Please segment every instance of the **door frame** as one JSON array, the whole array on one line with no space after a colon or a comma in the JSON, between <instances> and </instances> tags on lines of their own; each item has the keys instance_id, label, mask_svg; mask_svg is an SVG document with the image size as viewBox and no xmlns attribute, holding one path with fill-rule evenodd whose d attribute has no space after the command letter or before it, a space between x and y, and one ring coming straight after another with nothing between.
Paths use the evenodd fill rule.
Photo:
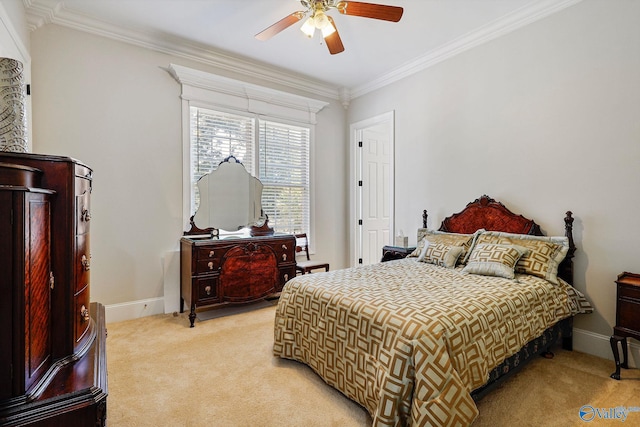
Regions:
<instances>
[{"instance_id":1,"label":"door frame","mask_svg":"<svg viewBox=\"0 0 640 427\"><path fill-rule=\"evenodd\" d=\"M389 184L390 210L390 235L392 240L395 235L395 111L392 111L350 124L350 147L349 151L350 155L349 188L349 198L350 212L349 216L350 248L350 266L358 266L358 245L361 241L358 222L361 207L359 205L361 201L357 179L359 171L360 153L358 150L358 143L363 130L375 126L382 124L388 124L390 147L390 180ZM379 252L382 254L382 247Z\"/></svg>"}]
</instances>

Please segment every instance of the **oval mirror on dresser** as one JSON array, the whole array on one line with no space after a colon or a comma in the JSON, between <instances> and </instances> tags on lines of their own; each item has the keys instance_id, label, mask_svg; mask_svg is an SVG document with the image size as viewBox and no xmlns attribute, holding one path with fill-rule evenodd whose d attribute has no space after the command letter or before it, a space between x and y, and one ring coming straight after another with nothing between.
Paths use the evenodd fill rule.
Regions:
<instances>
[{"instance_id":1,"label":"oval mirror on dresser","mask_svg":"<svg viewBox=\"0 0 640 427\"><path fill-rule=\"evenodd\" d=\"M227 231L236 231L243 228L256 225L261 220L262 210L261 200L263 185L258 179L247 172L243 164L234 157L230 156L220 163L216 169L202 176L198 181L197 185L199 200L196 212L192 218L192 224L200 230L219 229Z\"/></svg>"}]
</instances>

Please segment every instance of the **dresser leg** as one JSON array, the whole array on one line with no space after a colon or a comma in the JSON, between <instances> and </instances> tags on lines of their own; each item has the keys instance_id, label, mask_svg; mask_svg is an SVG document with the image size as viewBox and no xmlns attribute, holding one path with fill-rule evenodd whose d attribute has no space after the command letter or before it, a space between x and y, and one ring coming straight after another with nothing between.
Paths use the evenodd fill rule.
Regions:
<instances>
[{"instance_id":1,"label":"dresser leg","mask_svg":"<svg viewBox=\"0 0 640 427\"><path fill-rule=\"evenodd\" d=\"M627 369L628 368L627 359L627 350L628 350L626 338L621 337L614 335L610 337L610 342L614 358L616 369L616 371L609 376L616 380L620 380L620 367ZM624 358L622 364L620 361L619 351L618 346L618 342L621 342L623 353Z\"/></svg>"},{"instance_id":2,"label":"dresser leg","mask_svg":"<svg viewBox=\"0 0 640 427\"><path fill-rule=\"evenodd\" d=\"M195 304L192 304L191 307L189 315L190 325L191 329L192 327L193 329L196 316L195 309Z\"/></svg>"}]
</instances>

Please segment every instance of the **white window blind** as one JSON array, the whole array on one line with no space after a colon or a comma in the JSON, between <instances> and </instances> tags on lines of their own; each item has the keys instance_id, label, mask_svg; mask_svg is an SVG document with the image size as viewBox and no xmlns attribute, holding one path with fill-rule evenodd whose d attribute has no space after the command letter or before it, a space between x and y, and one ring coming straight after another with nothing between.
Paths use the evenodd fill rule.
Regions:
<instances>
[{"instance_id":1,"label":"white window blind","mask_svg":"<svg viewBox=\"0 0 640 427\"><path fill-rule=\"evenodd\" d=\"M190 107L191 168L192 172L191 181L192 185L191 212L194 213L199 201L197 182L201 176L216 169L220 162L232 155L242 163L249 173L253 173L254 118L195 107Z\"/></svg>"},{"instance_id":2,"label":"white window blind","mask_svg":"<svg viewBox=\"0 0 640 427\"><path fill-rule=\"evenodd\" d=\"M261 121L259 129L259 151L257 165L260 179L264 186L262 198L263 211L269 216L269 224L278 231L287 233L308 232L310 223L309 214L310 209L309 162L310 129L305 127L298 127L270 121Z\"/></svg>"}]
</instances>

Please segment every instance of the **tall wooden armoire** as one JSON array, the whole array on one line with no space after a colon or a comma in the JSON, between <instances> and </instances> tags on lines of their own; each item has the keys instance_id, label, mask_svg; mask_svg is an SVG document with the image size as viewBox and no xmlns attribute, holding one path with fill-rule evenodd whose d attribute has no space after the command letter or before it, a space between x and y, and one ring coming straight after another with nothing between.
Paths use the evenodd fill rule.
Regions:
<instances>
[{"instance_id":1,"label":"tall wooden armoire","mask_svg":"<svg viewBox=\"0 0 640 427\"><path fill-rule=\"evenodd\" d=\"M106 421L107 378L106 373L106 328L102 304L90 303L90 237L92 170L87 166L69 157L0 152L0 296L0 365L0 425L67 426L104 425Z\"/></svg>"}]
</instances>

